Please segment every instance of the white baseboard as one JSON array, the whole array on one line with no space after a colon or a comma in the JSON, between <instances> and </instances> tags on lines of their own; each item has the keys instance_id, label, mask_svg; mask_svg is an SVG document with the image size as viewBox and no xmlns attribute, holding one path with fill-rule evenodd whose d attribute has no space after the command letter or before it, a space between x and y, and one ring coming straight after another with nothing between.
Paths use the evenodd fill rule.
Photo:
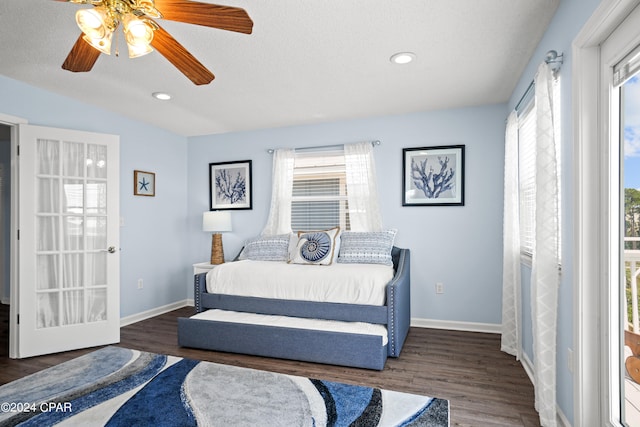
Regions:
<instances>
[{"instance_id":1,"label":"white baseboard","mask_svg":"<svg viewBox=\"0 0 640 427\"><path fill-rule=\"evenodd\" d=\"M124 317L120 319L120 327L122 327L144 320L181 308L187 306L193 306L193 299L185 299L187 300L180 301L132 315Z\"/></svg>"},{"instance_id":2,"label":"white baseboard","mask_svg":"<svg viewBox=\"0 0 640 427\"><path fill-rule=\"evenodd\" d=\"M564 427L572 427L571 424L561 409L557 405L557 421L559 426Z\"/></svg>"},{"instance_id":3,"label":"white baseboard","mask_svg":"<svg viewBox=\"0 0 640 427\"><path fill-rule=\"evenodd\" d=\"M441 329L465 331L472 332L495 333L501 333L501 324L493 324L469 322L451 321L437 320L431 319L411 318L411 326L414 327Z\"/></svg>"},{"instance_id":4,"label":"white baseboard","mask_svg":"<svg viewBox=\"0 0 640 427\"><path fill-rule=\"evenodd\" d=\"M534 374L534 367L532 362L524 351L522 351L522 359L520 360L521 364L523 367L531 382L531 383L535 385Z\"/></svg>"},{"instance_id":5,"label":"white baseboard","mask_svg":"<svg viewBox=\"0 0 640 427\"><path fill-rule=\"evenodd\" d=\"M10 298L8 297L3 297L0 299L0 303L5 305L9 305L10 303Z\"/></svg>"}]
</instances>

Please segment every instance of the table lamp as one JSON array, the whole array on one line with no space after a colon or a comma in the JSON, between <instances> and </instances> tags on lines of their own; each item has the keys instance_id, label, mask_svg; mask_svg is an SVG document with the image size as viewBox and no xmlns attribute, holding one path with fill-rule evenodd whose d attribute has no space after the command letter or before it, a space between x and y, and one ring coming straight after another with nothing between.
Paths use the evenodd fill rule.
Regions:
<instances>
[{"instance_id":1,"label":"table lamp","mask_svg":"<svg viewBox=\"0 0 640 427\"><path fill-rule=\"evenodd\" d=\"M221 232L232 231L231 218L230 212L226 211L209 211L203 213L203 231L213 232L212 236L211 257L210 263L215 265L224 263L224 256L222 238Z\"/></svg>"}]
</instances>

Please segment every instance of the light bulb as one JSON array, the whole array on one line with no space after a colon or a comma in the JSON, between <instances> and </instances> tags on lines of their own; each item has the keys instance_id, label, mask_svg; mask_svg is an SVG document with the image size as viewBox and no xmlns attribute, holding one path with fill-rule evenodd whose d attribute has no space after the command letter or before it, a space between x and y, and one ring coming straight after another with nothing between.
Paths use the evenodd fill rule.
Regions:
<instances>
[{"instance_id":1,"label":"light bulb","mask_svg":"<svg viewBox=\"0 0 640 427\"><path fill-rule=\"evenodd\" d=\"M140 19L131 14L127 14L123 19L124 30L130 58L135 58L149 53L153 51L150 45L154 35L154 28L148 20Z\"/></svg>"},{"instance_id":2,"label":"light bulb","mask_svg":"<svg viewBox=\"0 0 640 427\"><path fill-rule=\"evenodd\" d=\"M108 28L106 22L106 17L107 13L105 9L100 7L96 7L92 9L81 9L76 12L76 23L83 33L88 37L92 39L100 39L105 37L108 31Z\"/></svg>"}]
</instances>

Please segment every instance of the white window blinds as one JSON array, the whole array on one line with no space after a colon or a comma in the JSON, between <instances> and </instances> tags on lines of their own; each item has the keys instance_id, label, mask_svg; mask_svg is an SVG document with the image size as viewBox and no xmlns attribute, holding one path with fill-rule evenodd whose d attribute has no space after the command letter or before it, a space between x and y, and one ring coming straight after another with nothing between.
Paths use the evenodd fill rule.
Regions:
<instances>
[{"instance_id":1,"label":"white window blinds","mask_svg":"<svg viewBox=\"0 0 640 427\"><path fill-rule=\"evenodd\" d=\"M621 61L614 67L613 83L615 88L616 87L623 84L630 78L640 71L640 45L639 45Z\"/></svg>"},{"instance_id":2,"label":"white window blinds","mask_svg":"<svg viewBox=\"0 0 640 427\"><path fill-rule=\"evenodd\" d=\"M347 195L345 158L343 147L315 151L296 151L294 167L291 214L291 226L293 231L300 231L331 228L337 226L344 230L350 229Z\"/></svg>"},{"instance_id":3,"label":"white window blinds","mask_svg":"<svg viewBox=\"0 0 640 427\"><path fill-rule=\"evenodd\" d=\"M519 180L520 228L520 236L521 252L526 255L530 256L533 254L535 238L535 200L536 190L535 175L536 153L536 124L534 103L532 100L519 116L518 125L518 150L519 154L518 163Z\"/></svg>"},{"instance_id":4,"label":"white window blinds","mask_svg":"<svg viewBox=\"0 0 640 427\"><path fill-rule=\"evenodd\" d=\"M535 100L531 97L518 113L518 164L519 198L520 236L521 251L524 256L532 257L535 247L535 236L536 224L535 220L536 200L536 150L537 124ZM559 134L560 112L559 103L557 101L553 106L553 122L555 138L559 142L560 138ZM561 179L560 146L558 142L556 152L558 183ZM558 79L553 84L553 93L556 100L560 100L560 85ZM558 188L558 198L562 197Z\"/></svg>"}]
</instances>

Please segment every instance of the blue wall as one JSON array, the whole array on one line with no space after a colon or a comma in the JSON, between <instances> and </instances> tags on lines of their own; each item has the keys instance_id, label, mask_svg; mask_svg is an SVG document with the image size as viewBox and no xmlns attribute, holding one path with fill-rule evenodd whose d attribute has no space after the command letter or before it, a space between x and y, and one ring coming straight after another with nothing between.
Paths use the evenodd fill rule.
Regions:
<instances>
[{"instance_id":1,"label":"blue wall","mask_svg":"<svg viewBox=\"0 0 640 427\"><path fill-rule=\"evenodd\" d=\"M573 219L573 170L574 166L572 144L573 146L572 108L571 104L572 96L572 60L571 43L601 1L599 0L562 0L558 9L551 23L524 72L508 104L510 110L514 108L526 88L533 79L538 66L544 58L547 51L554 50L564 54L564 63L560 74L562 95L561 121L562 169L562 273L559 291L557 343L557 398L559 406L569 421L573 424L573 374L567 369L568 350L573 347ZM528 357L533 361L530 302L530 268L523 267L523 347Z\"/></svg>"},{"instance_id":2,"label":"blue wall","mask_svg":"<svg viewBox=\"0 0 640 427\"><path fill-rule=\"evenodd\" d=\"M32 124L118 134L121 142L121 284L121 317L128 316L192 297L190 264L207 260L211 236L201 231L201 213L208 209L208 164L212 162L253 159L254 206L252 210L233 213L234 232L224 235L227 256L232 256L247 238L259 234L266 220L270 197L272 157L266 150L270 148L332 144L376 139L383 142L375 151L384 220L387 226L398 228L397 245L412 248L413 318L498 325L500 321L501 287L501 234L504 122L506 107L502 105L419 113L306 126L187 138L0 76L0 112L24 118ZM402 148L449 144L466 144L465 207L401 207ZM132 196L132 175L134 168L157 173L157 195L153 198ZM445 294L435 296L435 282L444 283ZM137 279L144 279L144 289L137 290Z\"/></svg>"},{"instance_id":3,"label":"blue wall","mask_svg":"<svg viewBox=\"0 0 640 427\"><path fill-rule=\"evenodd\" d=\"M375 149L384 222L387 226L398 228L397 245L412 248L412 314L414 318L481 323L497 325L501 322L502 211L504 120L533 78L537 67L547 51L553 49L566 54L562 77L563 235L563 273L559 296L558 355L558 404L569 420L573 419L573 378L567 367L567 355L573 339L572 275L573 259L572 209L573 199L571 180L573 174L571 104L571 42L598 4L600 0L562 0L555 17L522 76L507 105L428 112L305 126L186 138L0 76L0 112L24 118L35 124L117 134L121 136L121 212L124 222L121 235L121 313L123 317L182 300L191 295L191 263L205 261L209 256L210 235L201 231L201 213L208 209L208 162L253 159L253 210L233 212L234 231L223 236L227 257L234 255L246 239L259 233L266 220L270 198L271 156L266 152L267 148L312 146L379 139L383 144ZM448 144L466 144L466 202L464 207L401 207L401 148ZM157 196L152 198L133 197L131 186L133 169L154 171L157 175ZM532 358L528 285L523 295L525 353ZM437 296L433 290L436 282L444 283L446 293ZM145 280L145 290L136 290L138 278Z\"/></svg>"},{"instance_id":4,"label":"blue wall","mask_svg":"<svg viewBox=\"0 0 640 427\"><path fill-rule=\"evenodd\" d=\"M201 231L201 214L209 208L208 163L251 159L253 163L253 210L232 212L233 232L223 235L226 257L234 256L245 240L259 234L266 221L270 202L272 157L266 150L270 148L318 146L380 139L382 144L374 149L383 219L386 227L398 229L396 244L412 250L412 318L500 325L501 320L502 244L502 217L505 105L498 105L346 121L315 125L196 137L189 138L189 196L188 205L190 245L192 262L205 261L209 253L210 235ZM402 207L402 148L453 144L465 144L465 207ZM445 290L443 295L435 295L435 282L443 282Z\"/></svg>"},{"instance_id":5,"label":"blue wall","mask_svg":"<svg viewBox=\"0 0 640 427\"><path fill-rule=\"evenodd\" d=\"M185 281L192 270L186 252L187 238L185 234L187 213L186 202L187 177L186 138L122 116L0 76L0 112L28 120L30 124L120 135L120 203L121 215L124 224L121 229L121 318L186 299ZM157 182L156 197L133 196L133 169L155 172ZM137 279L144 279L144 289L137 289Z\"/></svg>"}]
</instances>

